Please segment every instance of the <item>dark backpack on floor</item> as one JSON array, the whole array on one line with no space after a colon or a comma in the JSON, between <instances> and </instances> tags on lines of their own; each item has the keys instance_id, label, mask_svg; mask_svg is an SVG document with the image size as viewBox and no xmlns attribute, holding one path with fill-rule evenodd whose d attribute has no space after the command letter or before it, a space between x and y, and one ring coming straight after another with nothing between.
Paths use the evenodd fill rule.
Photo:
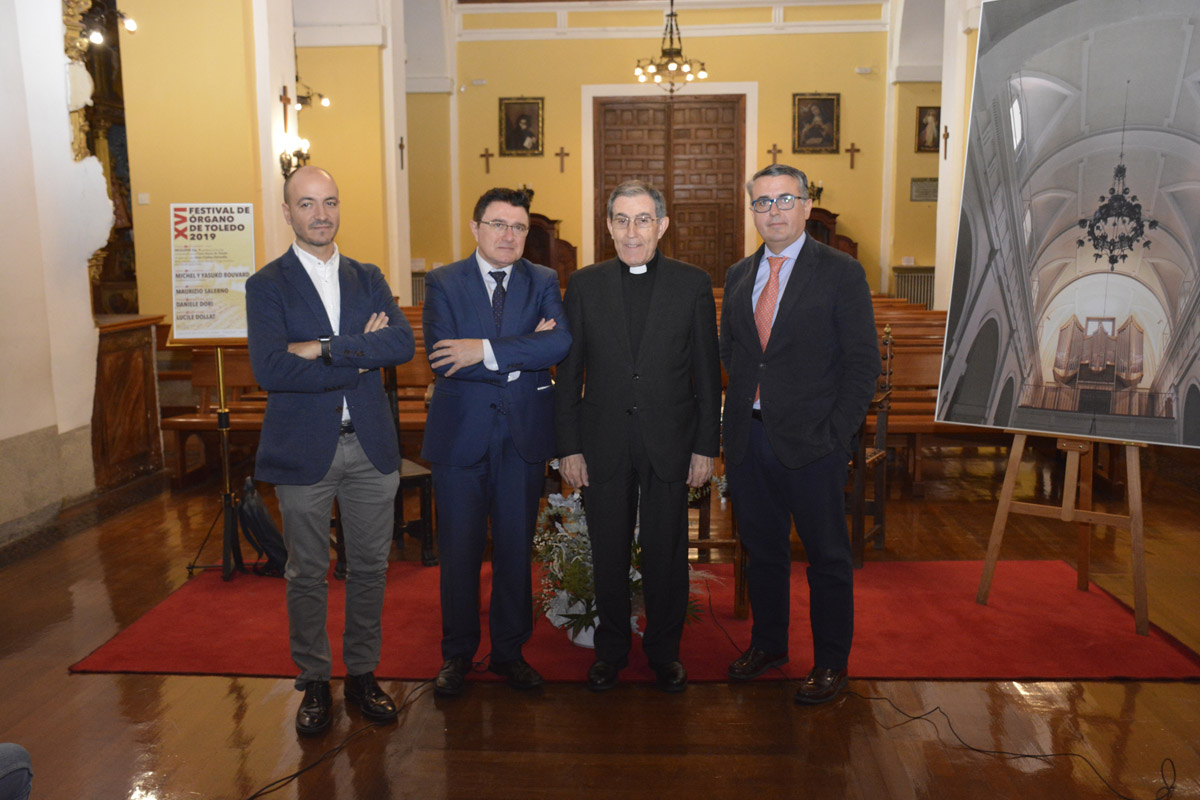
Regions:
<instances>
[{"instance_id":1,"label":"dark backpack on floor","mask_svg":"<svg viewBox=\"0 0 1200 800\"><path fill-rule=\"evenodd\" d=\"M259 575L274 577L283 577L287 559L287 553L282 536L254 483L252 477L247 476L241 497L237 505L237 514L244 536L260 557L265 556L266 561L262 562L261 557L253 566L254 572Z\"/></svg>"}]
</instances>

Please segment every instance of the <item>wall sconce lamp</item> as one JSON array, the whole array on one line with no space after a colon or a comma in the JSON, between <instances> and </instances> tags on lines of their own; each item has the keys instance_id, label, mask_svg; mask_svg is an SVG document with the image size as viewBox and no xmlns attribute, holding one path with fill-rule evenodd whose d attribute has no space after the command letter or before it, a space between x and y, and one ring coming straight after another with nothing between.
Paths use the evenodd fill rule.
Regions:
<instances>
[{"instance_id":1,"label":"wall sconce lamp","mask_svg":"<svg viewBox=\"0 0 1200 800\"><path fill-rule=\"evenodd\" d=\"M308 163L310 159L309 150L310 144L309 140L300 138L292 134L287 134L285 141L285 149L280 155L280 166L285 179L293 172Z\"/></svg>"},{"instance_id":2,"label":"wall sconce lamp","mask_svg":"<svg viewBox=\"0 0 1200 800\"><path fill-rule=\"evenodd\" d=\"M137 32L138 26L135 20L124 13L114 8L105 9L101 6L97 6L90 12L84 15L82 19L84 24L83 35L89 43L96 45L103 45L106 41L105 33L106 27L106 20L113 15L124 27L130 33Z\"/></svg>"},{"instance_id":3,"label":"wall sconce lamp","mask_svg":"<svg viewBox=\"0 0 1200 800\"><path fill-rule=\"evenodd\" d=\"M296 89L297 97L293 107L298 112L312 105L315 98L320 105L326 108L330 107L331 103L330 99L321 93L315 91L308 85L300 80L298 74L296 80Z\"/></svg>"},{"instance_id":4,"label":"wall sconce lamp","mask_svg":"<svg viewBox=\"0 0 1200 800\"><path fill-rule=\"evenodd\" d=\"M818 181L814 184L810 177L809 182L808 191L809 197L815 202L813 203L819 205L821 197L823 193L823 181Z\"/></svg>"}]
</instances>

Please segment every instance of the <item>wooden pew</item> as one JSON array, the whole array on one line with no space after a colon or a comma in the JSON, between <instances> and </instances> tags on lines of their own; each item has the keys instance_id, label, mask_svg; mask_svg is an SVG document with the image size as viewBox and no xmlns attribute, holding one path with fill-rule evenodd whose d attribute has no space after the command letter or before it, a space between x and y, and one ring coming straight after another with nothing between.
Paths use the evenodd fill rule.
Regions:
<instances>
[{"instance_id":1,"label":"wooden pew","mask_svg":"<svg viewBox=\"0 0 1200 800\"><path fill-rule=\"evenodd\" d=\"M208 470L220 467L220 449L216 392L218 381L215 347L192 348L190 374L192 386L198 391L199 401L194 411L162 418L161 427L173 437L174 452L172 483L177 489L206 477ZM222 348L225 387L231 398L228 403L230 414L230 443L256 444L265 409L265 393L259 393L251 368L247 348ZM186 446L192 436L200 436L204 451L204 463L190 471L187 467Z\"/></svg>"}]
</instances>

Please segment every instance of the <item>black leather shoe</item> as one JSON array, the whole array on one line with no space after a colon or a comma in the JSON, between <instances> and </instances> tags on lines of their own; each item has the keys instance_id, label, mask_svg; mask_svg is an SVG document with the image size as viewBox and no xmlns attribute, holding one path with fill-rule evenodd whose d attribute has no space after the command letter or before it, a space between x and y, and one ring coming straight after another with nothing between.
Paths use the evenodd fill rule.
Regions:
<instances>
[{"instance_id":1,"label":"black leather shoe","mask_svg":"<svg viewBox=\"0 0 1200 800\"><path fill-rule=\"evenodd\" d=\"M661 665L652 665L656 675L658 688L665 692L676 693L684 691L687 685L688 676L685 667L677 660Z\"/></svg>"},{"instance_id":2,"label":"black leather shoe","mask_svg":"<svg viewBox=\"0 0 1200 800\"><path fill-rule=\"evenodd\" d=\"M597 659L590 668L587 674L587 688L592 691L599 692L610 690L617 685L620 670L625 667L625 663L618 664Z\"/></svg>"},{"instance_id":3,"label":"black leather shoe","mask_svg":"<svg viewBox=\"0 0 1200 800\"><path fill-rule=\"evenodd\" d=\"M465 686L466 676L472 666L471 659L464 657L454 657L445 660L435 680L434 692L436 696L445 697L454 697L460 695Z\"/></svg>"},{"instance_id":4,"label":"black leather shoe","mask_svg":"<svg viewBox=\"0 0 1200 800\"><path fill-rule=\"evenodd\" d=\"M297 711L295 724L297 732L303 735L316 735L322 733L330 727L332 720L332 696L329 681L310 681L305 686L303 699Z\"/></svg>"},{"instance_id":5,"label":"black leather shoe","mask_svg":"<svg viewBox=\"0 0 1200 800\"><path fill-rule=\"evenodd\" d=\"M826 703L836 698L847 683L847 669L838 670L814 667L796 693L794 698L796 703L812 705Z\"/></svg>"},{"instance_id":6,"label":"black leather shoe","mask_svg":"<svg viewBox=\"0 0 1200 800\"><path fill-rule=\"evenodd\" d=\"M522 658L505 662L491 662L488 667L489 671L507 678L508 685L516 689L529 690L540 687L544 683L542 676Z\"/></svg>"},{"instance_id":7,"label":"black leather shoe","mask_svg":"<svg viewBox=\"0 0 1200 800\"><path fill-rule=\"evenodd\" d=\"M750 647L731 663L728 669L728 674L731 680L738 681L747 681L758 677L771 668L784 665L788 662L788 653L778 653L770 654L756 648Z\"/></svg>"},{"instance_id":8,"label":"black leather shoe","mask_svg":"<svg viewBox=\"0 0 1200 800\"><path fill-rule=\"evenodd\" d=\"M372 672L359 675L348 675L345 682L345 697L347 705L356 706L367 719L376 722L385 722L396 718L398 710L392 699L378 684Z\"/></svg>"}]
</instances>

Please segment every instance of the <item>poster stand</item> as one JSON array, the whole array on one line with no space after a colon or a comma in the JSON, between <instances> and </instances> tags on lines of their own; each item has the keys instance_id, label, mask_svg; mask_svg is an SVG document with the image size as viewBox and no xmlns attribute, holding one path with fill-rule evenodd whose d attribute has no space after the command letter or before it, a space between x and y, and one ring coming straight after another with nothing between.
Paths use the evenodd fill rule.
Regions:
<instances>
[{"instance_id":1,"label":"poster stand","mask_svg":"<svg viewBox=\"0 0 1200 800\"><path fill-rule=\"evenodd\" d=\"M238 522L231 486L229 409L226 405L223 354L223 348L219 345L215 348L216 356L218 404L217 415L217 428L219 437L222 474L222 498L221 507L198 549L195 557L187 566L189 577L198 569L221 567L223 580L231 580L236 572L246 572L238 540ZM201 553L218 521L223 521L222 564L197 565Z\"/></svg>"},{"instance_id":2,"label":"poster stand","mask_svg":"<svg viewBox=\"0 0 1200 800\"><path fill-rule=\"evenodd\" d=\"M1080 525L1079 538L1080 546L1077 588L1087 591L1091 527L1095 525L1107 525L1129 530L1131 539L1135 624L1136 631L1140 636L1149 634L1147 588L1145 566L1139 448L1146 445L1124 442L1127 471L1127 490L1129 511L1127 515L1091 511L1092 468L1094 447L1100 440L1061 437L1057 442L1058 449L1067 452L1066 470L1061 507L1037 503L1014 501L1013 494L1028 433L1009 431L1014 434L1004 482L986 553L985 563L976 598L977 603L986 605L1009 514L1019 514L1060 519L1067 522L1078 521ZM1079 508L1076 503L1077 489L1080 499ZM1084 463L1084 471L1080 471L1081 457Z\"/></svg>"}]
</instances>

